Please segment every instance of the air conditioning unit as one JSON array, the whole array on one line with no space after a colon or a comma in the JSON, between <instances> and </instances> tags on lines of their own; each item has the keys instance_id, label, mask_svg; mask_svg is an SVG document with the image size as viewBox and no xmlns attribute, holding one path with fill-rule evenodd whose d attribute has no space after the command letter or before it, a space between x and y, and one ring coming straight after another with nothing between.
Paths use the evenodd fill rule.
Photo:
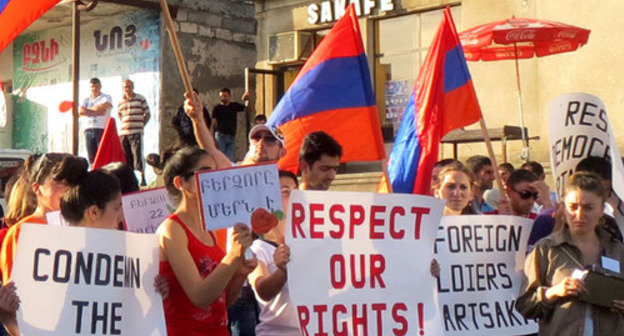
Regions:
<instances>
[{"instance_id":1,"label":"air conditioning unit","mask_svg":"<svg viewBox=\"0 0 624 336\"><path fill-rule=\"evenodd\" d=\"M298 62L307 59L314 49L314 32L296 31L292 31L271 35L269 38L269 64L281 64Z\"/></svg>"}]
</instances>

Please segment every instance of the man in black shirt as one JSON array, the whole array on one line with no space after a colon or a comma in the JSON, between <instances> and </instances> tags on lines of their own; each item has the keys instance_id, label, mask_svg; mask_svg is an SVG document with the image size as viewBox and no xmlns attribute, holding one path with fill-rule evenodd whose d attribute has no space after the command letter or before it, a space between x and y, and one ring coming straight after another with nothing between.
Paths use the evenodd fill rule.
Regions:
<instances>
[{"instance_id":1,"label":"man in black shirt","mask_svg":"<svg viewBox=\"0 0 624 336\"><path fill-rule=\"evenodd\" d=\"M235 161L234 154L234 142L236 133L237 119L237 112L245 111L245 105L235 102L231 102L231 92L228 88L224 88L219 91L220 100L220 104L215 106L212 114L213 120L212 127L217 145L218 149L224 153L231 161ZM245 93L242 98L245 101L249 99L249 94Z\"/></svg>"},{"instance_id":2,"label":"man in black shirt","mask_svg":"<svg viewBox=\"0 0 624 336\"><path fill-rule=\"evenodd\" d=\"M172 120L172 124L178 133L180 141L183 145L193 146L197 145L197 141L194 133L192 123L190 118L186 114L183 105L178 108L178 110ZM204 118L206 125L209 130L211 127L211 118L208 110L204 106L203 110ZM197 89L192 89L197 93L199 93Z\"/></svg>"}]
</instances>

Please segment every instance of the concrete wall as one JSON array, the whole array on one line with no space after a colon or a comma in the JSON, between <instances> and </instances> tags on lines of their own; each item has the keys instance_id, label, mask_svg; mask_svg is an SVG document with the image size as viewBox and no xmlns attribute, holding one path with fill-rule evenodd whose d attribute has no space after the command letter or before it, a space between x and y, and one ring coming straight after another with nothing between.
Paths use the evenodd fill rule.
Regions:
<instances>
[{"instance_id":1,"label":"concrete wall","mask_svg":"<svg viewBox=\"0 0 624 336\"><path fill-rule=\"evenodd\" d=\"M256 59L256 24L254 18L254 6L243 1L216 0L212 1L182 0L170 3L178 7L178 11L175 25L194 85L199 91L203 101L209 110L218 103L218 91L223 87L229 87L232 91L233 101L239 101L244 91L244 68L254 66ZM163 28L162 88L163 106L161 121L160 145L162 149L173 143L177 136L174 129L170 126L172 117L183 99L184 88L177 64L170 45L168 36ZM236 146L237 159L242 159L246 148L245 123L243 113L239 113L239 123Z\"/></svg>"}]
</instances>

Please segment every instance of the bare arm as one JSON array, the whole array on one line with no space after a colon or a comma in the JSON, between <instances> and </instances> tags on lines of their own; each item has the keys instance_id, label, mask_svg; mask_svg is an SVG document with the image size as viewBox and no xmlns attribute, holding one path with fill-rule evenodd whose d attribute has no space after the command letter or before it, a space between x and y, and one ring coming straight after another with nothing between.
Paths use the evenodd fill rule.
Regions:
<instances>
[{"instance_id":1,"label":"bare arm","mask_svg":"<svg viewBox=\"0 0 624 336\"><path fill-rule=\"evenodd\" d=\"M79 115L84 116L104 116L109 108L113 107L112 106L109 102L105 102L94 106L90 108L82 107L80 109Z\"/></svg>"},{"instance_id":2,"label":"bare arm","mask_svg":"<svg viewBox=\"0 0 624 336\"><path fill-rule=\"evenodd\" d=\"M232 248L221 261L219 265L206 277L202 278L187 247L188 240L184 231L177 223L167 219L161 226L158 231L160 237L161 259L168 261L176 277L186 294L197 307L206 307L219 297L229 284L241 262L244 251L251 243L251 234L248 228L242 224L237 225L230 241Z\"/></svg>"},{"instance_id":3,"label":"bare arm","mask_svg":"<svg viewBox=\"0 0 624 336\"><path fill-rule=\"evenodd\" d=\"M271 300L281 291L287 280L287 275L286 266L289 261L290 253L289 249L287 245L282 244L275 250L274 257L275 263L278 268L275 272L270 273L266 265L260 261L258 263L258 267L248 276L250 284L254 287L256 291L262 300L267 301Z\"/></svg>"},{"instance_id":4,"label":"bare arm","mask_svg":"<svg viewBox=\"0 0 624 336\"><path fill-rule=\"evenodd\" d=\"M236 302L240 294L241 288L247 278L247 275L257 267L258 263L256 259L252 259L250 260L244 260L235 274L230 281L226 289L226 304L228 307Z\"/></svg>"},{"instance_id":5,"label":"bare arm","mask_svg":"<svg viewBox=\"0 0 624 336\"><path fill-rule=\"evenodd\" d=\"M184 107L187 114L192 121L194 133L196 136L199 147L203 149L214 158L217 164L218 168L229 167L232 165L228 158L216 147L214 139L207 127L203 115L203 103L198 98L196 93L193 101L185 94L186 99L184 103Z\"/></svg>"},{"instance_id":6,"label":"bare arm","mask_svg":"<svg viewBox=\"0 0 624 336\"><path fill-rule=\"evenodd\" d=\"M0 321L5 327L10 336L19 336L20 334L16 317L16 312L19 307L20 301L16 293L16 288L13 282L12 282L0 288Z\"/></svg>"}]
</instances>

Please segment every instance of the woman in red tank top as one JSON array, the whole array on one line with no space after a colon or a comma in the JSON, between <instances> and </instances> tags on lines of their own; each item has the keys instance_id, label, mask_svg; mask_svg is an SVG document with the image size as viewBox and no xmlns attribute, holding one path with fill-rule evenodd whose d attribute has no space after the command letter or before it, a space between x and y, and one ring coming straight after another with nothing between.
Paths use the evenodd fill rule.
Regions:
<instances>
[{"instance_id":1,"label":"woman in red tank top","mask_svg":"<svg viewBox=\"0 0 624 336\"><path fill-rule=\"evenodd\" d=\"M168 336L183 335L187 336L202 335L228 336L226 305L234 302L247 275L256 264L243 262L244 251L252 244L251 233L247 226L242 224L237 225L229 242L231 249L226 255L216 244L216 239L214 234L205 230L200 217L197 186L193 177L195 171L210 169L218 166L212 155L196 147L182 148L168 159L163 173L165 182L170 193L179 203L175 212L162 223L158 230L160 236L161 256L160 274L168 280L170 291L164 301L164 305Z\"/></svg>"}]
</instances>

